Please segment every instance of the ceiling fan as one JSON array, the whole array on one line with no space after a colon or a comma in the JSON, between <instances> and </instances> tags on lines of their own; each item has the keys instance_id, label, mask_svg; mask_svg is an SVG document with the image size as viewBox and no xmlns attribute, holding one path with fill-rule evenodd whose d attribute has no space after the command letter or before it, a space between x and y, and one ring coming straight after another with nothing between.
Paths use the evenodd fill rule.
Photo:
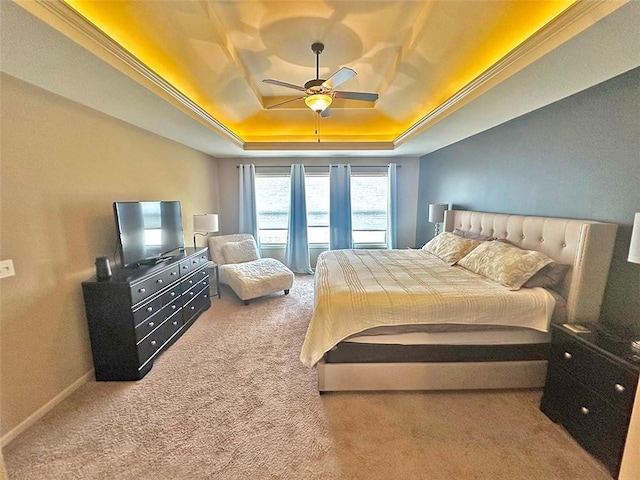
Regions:
<instances>
[{"instance_id":1,"label":"ceiling fan","mask_svg":"<svg viewBox=\"0 0 640 480\"><path fill-rule=\"evenodd\" d=\"M305 95L273 105L267 108L273 108L300 99L304 99L306 105L312 110L323 117L328 117L331 113L330 106L334 98L373 102L378 99L378 93L372 93L341 91L333 90L338 86L355 76L356 72L352 69L347 67L343 67L338 70L327 79L319 79L319 55L324 51L324 44L317 42L312 44L311 48L316 56L316 78L308 81L302 86L300 86L274 79L262 79L263 83L266 83L289 88L305 93Z\"/></svg>"}]
</instances>

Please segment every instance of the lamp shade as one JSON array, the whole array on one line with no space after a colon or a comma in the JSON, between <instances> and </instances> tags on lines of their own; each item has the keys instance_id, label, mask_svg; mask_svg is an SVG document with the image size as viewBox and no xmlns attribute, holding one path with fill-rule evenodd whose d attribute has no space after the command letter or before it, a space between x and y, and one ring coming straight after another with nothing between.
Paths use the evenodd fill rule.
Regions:
<instances>
[{"instance_id":1,"label":"lamp shade","mask_svg":"<svg viewBox=\"0 0 640 480\"><path fill-rule=\"evenodd\" d=\"M304 101L306 105L312 110L317 113L323 112L332 102L332 97L328 95L324 94L315 94L307 96Z\"/></svg>"},{"instance_id":2,"label":"lamp shade","mask_svg":"<svg viewBox=\"0 0 640 480\"><path fill-rule=\"evenodd\" d=\"M429 204L429 214L428 221L431 223L439 223L444 221L444 212L447 210L448 206L447 204Z\"/></svg>"},{"instance_id":3,"label":"lamp shade","mask_svg":"<svg viewBox=\"0 0 640 480\"><path fill-rule=\"evenodd\" d=\"M632 231L631 240L628 258L629 262L640 264L640 212L635 213L634 222Z\"/></svg>"},{"instance_id":4,"label":"lamp shade","mask_svg":"<svg viewBox=\"0 0 640 480\"><path fill-rule=\"evenodd\" d=\"M218 222L218 214L193 214L193 227L195 232L218 232L219 227Z\"/></svg>"}]
</instances>

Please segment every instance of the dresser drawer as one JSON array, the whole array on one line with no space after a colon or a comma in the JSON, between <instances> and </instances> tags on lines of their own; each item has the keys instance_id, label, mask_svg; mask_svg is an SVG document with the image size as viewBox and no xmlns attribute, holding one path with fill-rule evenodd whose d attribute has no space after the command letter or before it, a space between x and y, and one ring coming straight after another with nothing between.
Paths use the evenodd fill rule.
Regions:
<instances>
[{"instance_id":1,"label":"dresser drawer","mask_svg":"<svg viewBox=\"0 0 640 480\"><path fill-rule=\"evenodd\" d=\"M131 294L132 302L134 305L140 302L172 283L179 279L179 269L178 264L149 277L142 281L131 286Z\"/></svg>"},{"instance_id":2,"label":"dresser drawer","mask_svg":"<svg viewBox=\"0 0 640 480\"><path fill-rule=\"evenodd\" d=\"M188 277L182 280L181 284L182 286L182 292L183 294L194 287L195 285L199 283L204 279L208 279L208 272L207 268L201 268L201 269L192 274Z\"/></svg>"},{"instance_id":3,"label":"dresser drawer","mask_svg":"<svg viewBox=\"0 0 640 480\"><path fill-rule=\"evenodd\" d=\"M181 308L182 302L180 298L176 298L173 302L164 306L154 315L148 318L143 322L137 325L135 329L135 334L136 342L140 341L155 329L159 327L167 318L178 312Z\"/></svg>"},{"instance_id":4,"label":"dresser drawer","mask_svg":"<svg viewBox=\"0 0 640 480\"><path fill-rule=\"evenodd\" d=\"M194 297L185 303L183 310L184 323L187 324L191 321L201 312L209 308L211 303L208 286L208 282L201 290L196 290Z\"/></svg>"},{"instance_id":5,"label":"dresser drawer","mask_svg":"<svg viewBox=\"0 0 640 480\"><path fill-rule=\"evenodd\" d=\"M591 388L614 408L625 412L629 412L633 403L638 379L637 375L603 356L594 354L593 350L577 342L567 335L560 333L554 333L556 337L552 344L549 365L552 374L556 375L564 371L568 377Z\"/></svg>"},{"instance_id":6,"label":"dresser drawer","mask_svg":"<svg viewBox=\"0 0 640 480\"><path fill-rule=\"evenodd\" d=\"M188 275L195 270L197 270L201 265L201 260L200 256L195 256L180 262L179 267L180 265L180 275L183 277ZM206 258L206 254L201 255Z\"/></svg>"},{"instance_id":7,"label":"dresser drawer","mask_svg":"<svg viewBox=\"0 0 640 480\"><path fill-rule=\"evenodd\" d=\"M610 471L616 472L623 452L628 426L629 416L622 412L612 409L610 405L589 388L582 385L563 375L552 375L547 378L541 409L553 419L561 423L586 450L601 460Z\"/></svg>"},{"instance_id":8,"label":"dresser drawer","mask_svg":"<svg viewBox=\"0 0 640 480\"><path fill-rule=\"evenodd\" d=\"M176 313L170 317L155 330L138 344L138 349L140 368L160 349L164 346L164 344L185 324L177 311Z\"/></svg>"}]
</instances>

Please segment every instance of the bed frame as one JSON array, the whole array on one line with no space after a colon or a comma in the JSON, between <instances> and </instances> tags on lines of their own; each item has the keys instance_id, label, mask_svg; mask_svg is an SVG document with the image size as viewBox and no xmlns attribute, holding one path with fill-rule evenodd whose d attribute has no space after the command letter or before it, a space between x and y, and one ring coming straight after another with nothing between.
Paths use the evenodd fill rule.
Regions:
<instances>
[{"instance_id":1,"label":"bed frame","mask_svg":"<svg viewBox=\"0 0 640 480\"><path fill-rule=\"evenodd\" d=\"M567 264L571 267L558 291L566 300L567 322L594 323L599 316L618 225L584 220L528 216L459 210L450 210L445 213L445 231L461 230L506 239L524 249L541 251L558 263ZM323 359L317 363L318 387L319 392L336 391L386 390L452 390L518 388L538 388L544 386L547 364L547 360L514 361L375 363L326 363Z\"/></svg>"}]
</instances>

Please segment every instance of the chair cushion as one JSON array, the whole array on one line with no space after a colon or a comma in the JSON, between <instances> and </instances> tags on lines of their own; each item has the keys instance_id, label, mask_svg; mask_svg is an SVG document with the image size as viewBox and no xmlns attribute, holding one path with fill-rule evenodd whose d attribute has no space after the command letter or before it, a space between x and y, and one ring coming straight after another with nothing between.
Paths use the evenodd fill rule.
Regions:
<instances>
[{"instance_id":1,"label":"chair cushion","mask_svg":"<svg viewBox=\"0 0 640 480\"><path fill-rule=\"evenodd\" d=\"M263 258L253 261L235 264L226 264L219 267L220 282L229 285L236 294L242 300L248 300L279 291L290 289L293 284L294 278L294 274L282 263L276 259L268 258Z\"/></svg>"},{"instance_id":2,"label":"chair cushion","mask_svg":"<svg viewBox=\"0 0 640 480\"><path fill-rule=\"evenodd\" d=\"M209 251L210 259L214 261L219 265L224 265L226 263L222 249L224 244L230 242L238 242L250 239L254 240L252 234L232 234L228 235L212 236L208 237Z\"/></svg>"},{"instance_id":3,"label":"chair cushion","mask_svg":"<svg viewBox=\"0 0 640 480\"><path fill-rule=\"evenodd\" d=\"M231 264L234 263L243 263L259 259L260 257L257 250L257 246L253 238L237 242L228 242L223 244L221 248L225 263Z\"/></svg>"}]
</instances>

